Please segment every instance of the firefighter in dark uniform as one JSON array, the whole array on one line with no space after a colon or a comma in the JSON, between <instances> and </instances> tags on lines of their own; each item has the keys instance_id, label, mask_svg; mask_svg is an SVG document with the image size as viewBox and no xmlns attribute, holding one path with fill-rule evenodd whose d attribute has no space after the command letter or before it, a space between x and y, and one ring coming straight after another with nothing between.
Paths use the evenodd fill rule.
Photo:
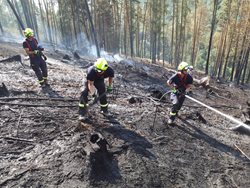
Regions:
<instances>
[{"instance_id":1,"label":"firefighter in dark uniform","mask_svg":"<svg viewBox=\"0 0 250 188\"><path fill-rule=\"evenodd\" d=\"M23 43L23 47L28 55L29 55L31 68L33 69L38 79L39 84L43 87L44 86L47 84L47 78L48 74L46 61L47 59L45 55L44 55L42 51L44 50L38 43L36 39L37 38L34 38L33 30L29 28L26 28L24 32L26 39Z\"/></svg>"},{"instance_id":2,"label":"firefighter in dark uniform","mask_svg":"<svg viewBox=\"0 0 250 188\"><path fill-rule=\"evenodd\" d=\"M112 86L114 75L114 70L110 67L108 65L107 61L103 58L98 58L94 65L88 68L87 73L87 80L85 83L85 88L81 94L80 98L79 107L79 120L82 121L88 120L87 114L88 100L88 96L95 97L96 97L96 89L99 96L104 95L98 100L100 101L101 111L105 116L110 116L109 112L108 111L108 106L106 94L104 94L106 91L104 80L105 78L109 78L108 79L107 93L112 91Z\"/></svg>"},{"instance_id":3,"label":"firefighter in dark uniform","mask_svg":"<svg viewBox=\"0 0 250 188\"><path fill-rule=\"evenodd\" d=\"M188 72L189 67L188 63L184 62L181 62L178 67L178 71L167 81L167 85L171 87L172 89L172 91L170 97L171 101L173 105L171 110L170 113L170 117L168 120L168 124L172 124L174 122L176 115L177 117L178 112L181 108L185 99L186 90L188 90L191 86L193 82L193 78L192 77Z\"/></svg>"}]
</instances>

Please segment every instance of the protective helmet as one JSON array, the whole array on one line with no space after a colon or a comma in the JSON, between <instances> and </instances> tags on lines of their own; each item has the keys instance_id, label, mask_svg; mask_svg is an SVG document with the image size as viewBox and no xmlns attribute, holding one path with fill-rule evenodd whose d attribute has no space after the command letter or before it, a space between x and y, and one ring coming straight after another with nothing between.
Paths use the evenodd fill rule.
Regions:
<instances>
[{"instance_id":1,"label":"protective helmet","mask_svg":"<svg viewBox=\"0 0 250 188\"><path fill-rule=\"evenodd\" d=\"M95 61L95 65L94 65L96 70L99 72L107 70L108 66L108 65L107 61L103 58L98 58L96 62Z\"/></svg>"},{"instance_id":2,"label":"protective helmet","mask_svg":"<svg viewBox=\"0 0 250 188\"><path fill-rule=\"evenodd\" d=\"M178 67L178 71L187 70L189 66L188 63L184 62L181 62Z\"/></svg>"},{"instance_id":3,"label":"protective helmet","mask_svg":"<svg viewBox=\"0 0 250 188\"><path fill-rule=\"evenodd\" d=\"M33 30L30 28L26 28L24 31L25 38L26 37L34 36L33 35Z\"/></svg>"}]
</instances>

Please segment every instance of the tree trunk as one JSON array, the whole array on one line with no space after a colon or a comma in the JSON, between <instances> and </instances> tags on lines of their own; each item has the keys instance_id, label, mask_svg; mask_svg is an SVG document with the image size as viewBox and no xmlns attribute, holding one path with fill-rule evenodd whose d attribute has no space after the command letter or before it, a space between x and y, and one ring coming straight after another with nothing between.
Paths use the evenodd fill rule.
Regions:
<instances>
[{"instance_id":1,"label":"tree trunk","mask_svg":"<svg viewBox=\"0 0 250 188\"><path fill-rule=\"evenodd\" d=\"M19 15L23 15L22 14L20 10L20 8L17 2L18 1L12 1L12 3L14 6L16 11L20 18L21 16ZM24 32L23 34L23 30L20 24L19 23L17 23L20 35L23 36ZM18 22L18 20L16 21Z\"/></svg>"},{"instance_id":2,"label":"tree trunk","mask_svg":"<svg viewBox=\"0 0 250 188\"><path fill-rule=\"evenodd\" d=\"M196 44L198 44L200 40L201 32L201 25L202 27L201 23L203 18L203 13L204 12L200 11L199 19L197 24L198 26L197 31L197 35ZM194 61L194 65L196 65L197 56L199 49L199 45L195 45Z\"/></svg>"},{"instance_id":3,"label":"tree trunk","mask_svg":"<svg viewBox=\"0 0 250 188\"><path fill-rule=\"evenodd\" d=\"M235 65L236 63L237 58L238 48L239 38L240 34L238 33L236 41L237 41L236 44L235 51L234 55L232 68L231 73L230 81L232 82L234 78Z\"/></svg>"},{"instance_id":4,"label":"tree trunk","mask_svg":"<svg viewBox=\"0 0 250 188\"><path fill-rule=\"evenodd\" d=\"M130 0L129 7L130 7L129 12L129 27L130 43L130 56L133 57L134 55L134 29L133 25L134 13L132 0Z\"/></svg>"},{"instance_id":5,"label":"tree trunk","mask_svg":"<svg viewBox=\"0 0 250 188\"><path fill-rule=\"evenodd\" d=\"M0 29L2 34L4 35L5 33L2 26L1 21L0 24Z\"/></svg>"},{"instance_id":6,"label":"tree trunk","mask_svg":"<svg viewBox=\"0 0 250 188\"><path fill-rule=\"evenodd\" d=\"M145 9L144 7L144 11L145 10L142 26L142 31L140 50L139 55L140 53L139 57L143 57L144 56L143 51L143 49L146 47L142 44L144 44L145 36L144 38L145 34L145 30L146 26L145 28L146 19L148 4L150 3L146 2L144 4Z\"/></svg>"},{"instance_id":7,"label":"tree trunk","mask_svg":"<svg viewBox=\"0 0 250 188\"><path fill-rule=\"evenodd\" d=\"M179 36L180 29L179 28L179 9L178 0L176 2L176 11L175 18L176 16L175 32L175 45L174 60L175 66L176 68L179 62L179 49L180 45Z\"/></svg>"},{"instance_id":8,"label":"tree trunk","mask_svg":"<svg viewBox=\"0 0 250 188\"><path fill-rule=\"evenodd\" d=\"M48 34L50 43L53 44L52 36L51 27L50 20L49 16L50 18L49 13L49 3L46 1L44 1L44 5L45 9L46 18L48 29Z\"/></svg>"},{"instance_id":9,"label":"tree trunk","mask_svg":"<svg viewBox=\"0 0 250 188\"><path fill-rule=\"evenodd\" d=\"M166 8L166 0L163 1L163 7L164 5L163 10L163 18L162 16L163 21L162 25L163 29L163 35L162 50L162 54L163 68L165 66L165 62L164 64L165 60L165 45L166 47L165 43L166 45L165 32L165 22Z\"/></svg>"},{"instance_id":10,"label":"tree trunk","mask_svg":"<svg viewBox=\"0 0 250 188\"><path fill-rule=\"evenodd\" d=\"M198 0L195 0L195 5L194 20L194 27L193 32L194 30L193 34L192 49L191 62L193 66L195 63L195 55L196 43L197 27L197 20L196 22L197 18L197 5L198 1L197 3Z\"/></svg>"},{"instance_id":11,"label":"tree trunk","mask_svg":"<svg viewBox=\"0 0 250 188\"><path fill-rule=\"evenodd\" d=\"M94 37L96 48L98 58L99 56L100 58L100 54L99 45L97 39L96 33L94 27L92 20L92 19L89 9L88 5L87 0L85 0L85 2L87 14L91 28L92 33L93 35L93 39Z\"/></svg>"},{"instance_id":12,"label":"tree trunk","mask_svg":"<svg viewBox=\"0 0 250 188\"><path fill-rule=\"evenodd\" d=\"M250 83L250 69L249 69L247 78L246 83Z\"/></svg>"},{"instance_id":13,"label":"tree trunk","mask_svg":"<svg viewBox=\"0 0 250 188\"><path fill-rule=\"evenodd\" d=\"M17 13L14 6L13 5L10 1L11 0L7 0L7 1L11 8L18 21L18 22L23 30L25 29L25 27L22 20L18 14ZM3 30L2 31L3 33Z\"/></svg>"},{"instance_id":14,"label":"tree trunk","mask_svg":"<svg viewBox=\"0 0 250 188\"><path fill-rule=\"evenodd\" d=\"M174 27L175 29L174 25L175 27L175 21L176 23L175 19L176 21L175 14L175 1L173 1L173 12L172 21L172 25L171 40L171 48L170 57L170 61L169 59L170 64L173 64L173 60L174 48L174 35L175 31Z\"/></svg>"},{"instance_id":15,"label":"tree trunk","mask_svg":"<svg viewBox=\"0 0 250 188\"><path fill-rule=\"evenodd\" d=\"M153 2L152 8L152 12L151 29L151 37L150 41L151 45L151 59L152 63L155 63L156 61L156 56L157 44L156 46L157 42L157 26L158 28L157 23L157 1L153 1L152 4Z\"/></svg>"},{"instance_id":16,"label":"tree trunk","mask_svg":"<svg viewBox=\"0 0 250 188\"><path fill-rule=\"evenodd\" d=\"M217 12L218 0L214 0L214 6L212 19L211 28L209 42L208 51L206 65L205 70L205 74L208 74L209 63L211 50L213 37L214 30L216 23L216 16Z\"/></svg>"},{"instance_id":17,"label":"tree trunk","mask_svg":"<svg viewBox=\"0 0 250 188\"><path fill-rule=\"evenodd\" d=\"M124 20L124 42L123 40L124 44L124 52L126 56L127 54L127 32L128 34L127 30L128 30L127 28L129 27L129 23L128 8L128 4L127 0L123 3L125 3L124 16L125 17Z\"/></svg>"},{"instance_id":18,"label":"tree trunk","mask_svg":"<svg viewBox=\"0 0 250 188\"><path fill-rule=\"evenodd\" d=\"M247 68L249 63L249 59L250 47L248 47L248 48L245 59L244 58L244 63L243 72L241 84L243 85L245 83L245 79Z\"/></svg>"},{"instance_id":19,"label":"tree trunk","mask_svg":"<svg viewBox=\"0 0 250 188\"><path fill-rule=\"evenodd\" d=\"M32 2L31 0L29 8L30 10L31 18L34 29L36 32L36 34L39 41L40 38L40 32L38 28L38 26L35 10L36 10L36 6L33 0Z\"/></svg>"},{"instance_id":20,"label":"tree trunk","mask_svg":"<svg viewBox=\"0 0 250 188\"><path fill-rule=\"evenodd\" d=\"M21 2L21 3L23 10L26 22L27 27L29 27L33 29L34 29L34 27L32 22L30 13L29 8L29 1L24 1L26 2L22 1Z\"/></svg>"},{"instance_id":21,"label":"tree trunk","mask_svg":"<svg viewBox=\"0 0 250 188\"><path fill-rule=\"evenodd\" d=\"M239 84L242 71L245 57L246 54L248 49L246 49L245 46L246 39L249 32L249 30L248 26L246 26L243 38L242 40L241 51L240 58L239 56L238 60L235 76L236 81L237 79L237 84ZM248 48L248 46L246 47Z\"/></svg>"},{"instance_id":22,"label":"tree trunk","mask_svg":"<svg viewBox=\"0 0 250 188\"><path fill-rule=\"evenodd\" d=\"M44 17L42 8L41 1L39 0L38 3L40 14L42 23L43 31L44 31L43 34L46 42L47 40L48 42L48 35L45 25L46 25Z\"/></svg>"},{"instance_id":23,"label":"tree trunk","mask_svg":"<svg viewBox=\"0 0 250 188\"><path fill-rule=\"evenodd\" d=\"M229 35L230 40L228 49L226 57L225 64L223 72L223 76L221 77L225 78L227 66L228 66L229 56L231 51L231 47L233 42L234 36L235 38L235 33L237 33L237 29L236 26L237 20L239 13L239 9L241 4L239 3L237 7L236 15L234 20L233 27L232 25L231 31ZM230 0L230 8L231 6L232 1Z\"/></svg>"}]
</instances>

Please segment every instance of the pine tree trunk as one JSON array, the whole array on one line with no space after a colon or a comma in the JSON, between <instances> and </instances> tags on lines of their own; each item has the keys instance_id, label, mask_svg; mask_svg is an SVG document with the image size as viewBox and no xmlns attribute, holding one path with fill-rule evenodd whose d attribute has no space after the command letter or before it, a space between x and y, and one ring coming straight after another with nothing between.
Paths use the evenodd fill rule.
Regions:
<instances>
[{"instance_id":1,"label":"pine tree trunk","mask_svg":"<svg viewBox=\"0 0 250 188\"><path fill-rule=\"evenodd\" d=\"M25 27L21 18L17 13L14 6L10 1L11 0L7 0L7 1L11 8L18 21L20 25L23 30L25 29ZM3 29L1 29L2 31L3 33ZM1 26L2 28L2 25Z\"/></svg>"},{"instance_id":2,"label":"pine tree trunk","mask_svg":"<svg viewBox=\"0 0 250 188\"><path fill-rule=\"evenodd\" d=\"M99 46L97 39L96 33L94 27L92 20L92 19L89 9L88 5L87 0L85 0L86 9L89 22L90 22L90 25L93 36L95 42L97 54L97 57L100 57L100 53Z\"/></svg>"},{"instance_id":3,"label":"pine tree trunk","mask_svg":"<svg viewBox=\"0 0 250 188\"><path fill-rule=\"evenodd\" d=\"M134 55L134 33L133 20L134 16L133 5L132 0L130 0L129 7L130 7L129 12L129 27L130 43L130 56L133 57Z\"/></svg>"},{"instance_id":4,"label":"pine tree trunk","mask_svg":"<svg viewBox=\"0 0 250 188\"><path fill-rule=\"evenodd\" d=\"M2 26L1 21L0 24L0 30L3 36L5 33Z\"/></svg>"},{"instance_id":5,"label":"pine tree trunk","mask_svg":"<svg viewBox=\"0 0 250 188\"><path fill-rule=\"evenodd\" d=\"M234 23L231 29L231 34L229 35L230 39L230 41L227 54L226 57L225 64L223 72L223 78L225 78L227 66L228 66L229 58L230 53L232 49L231 48L233 41L234 38L236 33L237 33L237 29L236 25L238 16L239 15L239 11L241 4L238 4L236 15L234 21ZM232 81L233 73L233 71L232 71L230 79L230 81ZM234 70L234 65L233 68ZM231 4L231 1L230 2Z\"/></svg>"},{"instance_id":6,"label":"pine tree trunk","mask_svg":"<svg viewBox=\"0 0 250 188\"><path fill-rule=\"evenodd\" d=\"M197 20L196 22L197 18L197 0L195 0L195 4L194 17L194 27L193 32L194 30L193 34L192 49L191 62L193 66L195 63L195 55L196 43L197 27Z\"/></svg>"},{"instance_id":7,"label":"pine tree trunk","mask_svg":"<svg viewBox=\"0 0 250 188\"><path fill-rule=\"evenodd\" d=\"M145 11L143 21L142 38L141 42L140 57L145 57L145 50L146 36L145 38L146 34L146 27L147 29L146 24L146 18L147 14L148 10L147 12L149 6L149 2L147 1L144 6L145 7Z\"/></svg>"},{"instance_id":8,"label":"pine tree trunk","mask_svg":"<svg viewBox=\"0 0 250 188\"><path fill-rule=\"evenodd\" d=\"M163 19L162 17L163 21L163 25L162 23L163 31L163 35L162 50L162 54L163 68L165 65L164 61L165 63L165 46L166 42L165 35L165 22L166 8L166 0L163 1L163 7L164 5L163 10Z\"/></svg>"},{"instance_id":9,"label":"pine tree trunk","mask_svg":"<svg viewBox=\"0 0 250 188\"><path fill-rule=\"evenodd\" d=\"M205 70L205 74L208 74L209 63L211 50L212 46L213 35L216 22L216 17L218 4L218 0L214 0L214 6L212 19L211 28L209 42L208 51L206 65Z\"/></svg>"},{"instance_id":10,"label":"pine tree trunk","mask_svg":"<svg viewBox=\"0 0 250 188\"><path fill-rule=\"evenodd\" d=\"M41 17L42 25L44 33L43 31L43 34L46 42L47 40L48 42L48 35L47 30L45 26L46 25L44 17L42 8L41 3L41 1L39 0L38 3L40 13Z\"/></svg>"},{"instance_id":11,"label":"pine tree trunk","mask_svg":"<svg viewBox=\"0 0 250 188\"><path fill-rule=\"evenodd\" d=\"M45 9L46 18L48 29L48 34L50 43L53 44L52 35L51 26L49 12L49 3L46 1L48 0L44 1L44 5Z\"/></svg>"},{"instance_id":12,"label":"pine tree trunk","mask_svg":"<svg viewBox=\"0 0 250 188\"><path fill-rule=\"evenodd\" d=\"M175 47L174 58L174 62L176 68L179 62L179 45L180 47L179 38L179 31L180 33L179 29L180 31L179 26L179 9L178 0L176 2L176 12L175 16L176 14L175 18L176 16L175 32Z\"/></svg>"},{"instance_id":13,"label":"pine tree trunk","mask_svg":"<svg viewBox=\"0 0 250 188\"><path fill-rule=\"evenodd\" d=\"M247 68L249 63L249 59L250 47L248 47L248 48L244 62L243 71L242 79L241 84L243 85L245 83L245 79Z\"/></svg>"},{"instance_id":14,"label":"pine tree trunk","mask_svg":"<svg viewBox=\"0 0 250 188\"><path fill-rule=\"evenodd\" d=\"M239 38L240 34L238 33L236 41L237 41L236 44L235 51L234 55L232 68L231 73L230 81L232 82L234 80L234 76L235 66L237 58L238 48Z\"/></svg>"},{"instance_id":15,"label":"pine tree trunk","mask_svg":"<svg viewBox=\"0 0 250 188\"><path fill-rule=\"evenodd\" d=\"M175 22L176 19L175 14L175 1L173 1L173 12L172 25L171 40L171 45L170 58L169 62L172 64L173 64L173 60L174 48L174 37L175 29L174 31L175 26L174 28L175 24L176 20Z\"/></svg>"}]
</instances>

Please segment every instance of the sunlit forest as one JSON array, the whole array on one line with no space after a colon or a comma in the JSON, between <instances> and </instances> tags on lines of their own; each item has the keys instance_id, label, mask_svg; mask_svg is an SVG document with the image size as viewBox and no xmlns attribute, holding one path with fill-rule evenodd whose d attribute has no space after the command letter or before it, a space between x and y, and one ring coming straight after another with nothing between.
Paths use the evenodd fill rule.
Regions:
<instances>
[{"instance_id":1,"label":"sunlit forest","mask_svg":"<svg viewBox=\"0 0 250 188\"><path fill-rule=\"evenodd\" d=\"M148 58L153 63L161 62L163 66L168 64L176 67L180 61L186 61L193 65L197 70L201 70L213 77L241 84L249 83L250 79L249 54L250 50L250 10L250 0L244 0L128 0L0 0L0 37L8 39L17 40L24 39L23 31L27 26L33 29L37 38L41 41L53 47L62 48L69 50L78 50L82 55L94 47L97 58L100 55L100 51L105 51L109 53L117 53L132 57Z\"/></svg>"}]
</instances>

